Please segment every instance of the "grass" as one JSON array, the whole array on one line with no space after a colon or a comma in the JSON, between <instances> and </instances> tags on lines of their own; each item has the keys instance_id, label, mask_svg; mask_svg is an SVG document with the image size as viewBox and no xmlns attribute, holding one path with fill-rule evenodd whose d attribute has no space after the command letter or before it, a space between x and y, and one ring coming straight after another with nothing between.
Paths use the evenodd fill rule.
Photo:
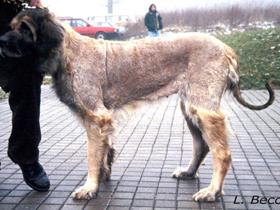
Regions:
<instances>
[{"instance_id":1,"label":"grass","mask_svg":"<svg viewBox=\"0 0 280 210\"><path fill-rule=\"evenodd\" d=\"M244 89L263 89L266 81L270 79L276 80L279 85L280 77L280 28L274 28L276 29L260 30L262 29L243 32L236 32L230 35L220 35L217 37L230 46L235 50L239 57L240 63L240 67L241 87Z\"/></svg>"}]
</instances>

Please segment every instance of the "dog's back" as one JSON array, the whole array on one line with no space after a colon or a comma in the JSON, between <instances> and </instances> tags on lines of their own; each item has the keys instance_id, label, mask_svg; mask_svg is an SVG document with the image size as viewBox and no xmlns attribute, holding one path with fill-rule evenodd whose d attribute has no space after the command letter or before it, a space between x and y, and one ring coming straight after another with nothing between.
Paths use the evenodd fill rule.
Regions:
<instances>
[{"instance_id":1,"label":"dog's back","mask_svg":"<svg viewBox=\"0 0 280 210\"><path fill-rule=\"evenodd\" d=\"M208 35L196 33L190 33L185 35L166 37L155 39L144 39L135 41L123 42L107 42L106 47L107 51L106 56L106 67L108 84L103 88L105 99L105 103L110 107L117 107L133 100L154 100L178 92L182 87L187 85L188 80L193 80L189 77L197 77L196 83L204 83L204 79L210 80L216 83L220 79L224 83L228 72L228 66L226 62L222 68L216 68L208 66L209 62L216 62L221 66L222 59L226 60L226 55L225 45L218 40ZM194 65L201 65L202 68L192 69ZM202 65L207 62L207 69Z\"/></svg>"}]
</instances>

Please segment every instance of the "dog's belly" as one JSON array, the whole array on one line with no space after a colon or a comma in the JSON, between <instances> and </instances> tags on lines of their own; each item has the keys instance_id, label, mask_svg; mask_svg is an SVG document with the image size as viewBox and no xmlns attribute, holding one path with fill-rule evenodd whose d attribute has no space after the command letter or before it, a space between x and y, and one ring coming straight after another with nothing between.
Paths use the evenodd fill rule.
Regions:
<instances>
[{"instance_id":1,"label":"dog's belly","mask_svg":"<svg viewBox=\"0 0 280 210\"><path fill-rule=\"evenodd\" d=\"M176 75L178 76L167 78L163 78L162 80L158 80L155 78L151 77L148 79L142 79L144 80L130 78L132 81L122 83L119 81L112 84L103 90L103 95L104 103L107 108L119 108L125 104L135 101L144 100L153 101L163 97L166 97L178 92L183 83L185 75L183 74Z\"/></svg>"}]
</instances>

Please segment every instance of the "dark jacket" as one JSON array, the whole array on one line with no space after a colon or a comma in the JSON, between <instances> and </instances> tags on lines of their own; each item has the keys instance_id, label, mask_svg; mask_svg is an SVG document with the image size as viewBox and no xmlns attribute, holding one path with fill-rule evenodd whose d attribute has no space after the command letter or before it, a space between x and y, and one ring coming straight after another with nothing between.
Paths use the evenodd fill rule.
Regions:
<instances>
[{"instance_id":1,"label":"dark jacket","mask_svg":"<svg viewBox=\"0 0 280 210\"><path fill-rule=\"evenodd\" d=\"M154 12L150 11L146 14L145 19L145 26L147 27L148 31L155 32L162 29L163 28L162 19L159 13L158 12Z\"/></svg>"},{"instance_id":2,"label":"dark jacket","mask_svg":"<svg viewBox=\"0 0 280 210\"><path fill-rule=\"evenodd\" d=\"M11 30L10 25L9 25L12 19L22 10L24 6L22 5L25 3L29 3L29 0L0 0L0 36L7 32L7 31ZM16 66L18 62L14 62L14 60L10 58L4 58L0 56L0 85L3 89L8 90L7 84L11 83L12 79L17 73L16 74L18 68Z\"/></svg>"}]
</instances>

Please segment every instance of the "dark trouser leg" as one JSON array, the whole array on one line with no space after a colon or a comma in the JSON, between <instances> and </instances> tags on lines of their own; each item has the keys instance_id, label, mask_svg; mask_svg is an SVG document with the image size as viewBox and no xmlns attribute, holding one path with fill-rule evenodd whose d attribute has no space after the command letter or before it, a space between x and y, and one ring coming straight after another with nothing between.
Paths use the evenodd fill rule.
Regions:
<instances>
[{"instance_id":1,"label":"dark trouser leg","mask_svg":"<svg viewBox=\"0 0 280 210\"><path fill-rule=\"evenodd\" d=\"M13 161L18 164L31 164L38 161L39 152L38 147L39 143L41 139L41 135L39 119L40 115L40 99L41 91L42 75L39 73L22 72L22 74L17 76L16 80L14 81L10 88L9 104L12 111L12 130L11 135L9 139L8 154Z\"/></svg>"}]
</instances>

